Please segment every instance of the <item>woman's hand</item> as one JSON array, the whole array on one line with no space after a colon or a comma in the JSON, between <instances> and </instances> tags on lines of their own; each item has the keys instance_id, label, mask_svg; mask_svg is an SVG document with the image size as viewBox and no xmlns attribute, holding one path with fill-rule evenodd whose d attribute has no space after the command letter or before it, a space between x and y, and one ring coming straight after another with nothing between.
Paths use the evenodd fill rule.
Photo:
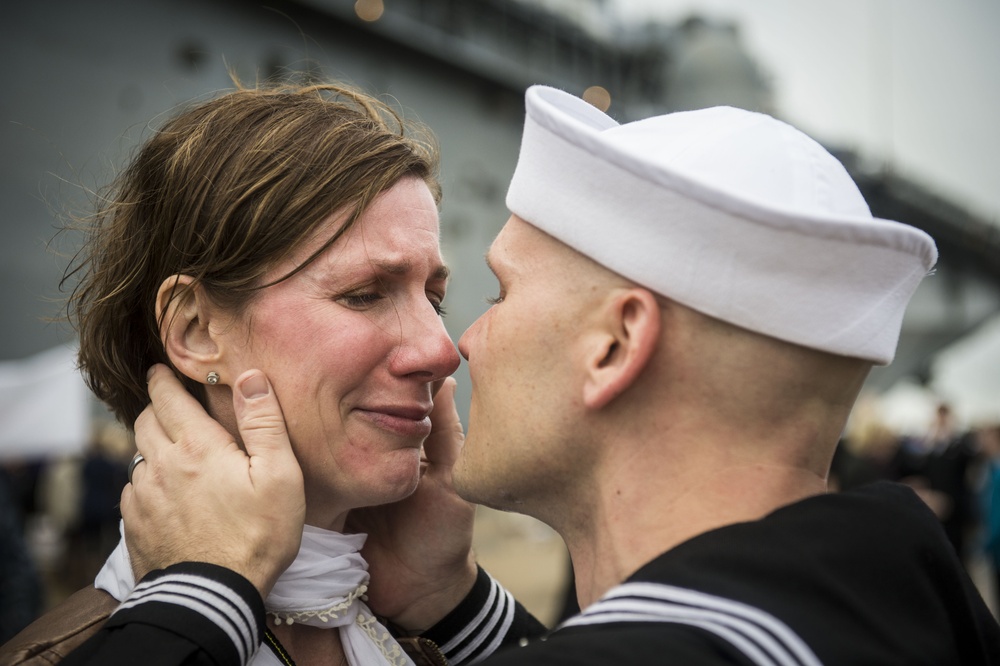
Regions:
<instances>
[{"instance_id":1,"label":"woman's hand","mask_svg":"<svg viewBox=\"0 0 1000 666\"><path fill-rule=\"evenodd\" d=\"M291 563L299 549L305 513L303 476L290 446L280 406L265 376L260 371L248 370L234 382L234 406L245 451L239 448L233 436L208 415L165 365L156 365L150 372L148 383L151 402L135 423L137 448L145 460L135 467L131 482L123 490L121 504L126 540L137 581L149 571L184 561L207 562L224 566L245 576L265 597L282 571Z\"/></svg>"},{"instance_id":2,"label":"woman's hand","mask_svg":"<svg viewBox=\"0 0 1000 666\"><path fill-rule=\"evenodd\" d=\"M425 462L417 491L404 500L388 505L352 510L348 517L347 526L350 531L368 533L368 538L362 552L369 565L371 576L368 592L368 603L375 613L410 631L423 631L439 621L466 596L474 584L477 572L472 550L472 537L475 507L455 494L452 485L452 469L464 442L464 433L454 402L456 381L448 377L437 391L431 416L433 429L424 444Z\"/></svg>"}]
</instances>

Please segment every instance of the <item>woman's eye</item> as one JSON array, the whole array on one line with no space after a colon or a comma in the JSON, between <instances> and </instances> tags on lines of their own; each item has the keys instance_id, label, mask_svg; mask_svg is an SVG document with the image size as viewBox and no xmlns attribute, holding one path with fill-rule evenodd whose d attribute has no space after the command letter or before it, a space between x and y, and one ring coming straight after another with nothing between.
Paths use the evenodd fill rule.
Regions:
<instances>
[{"instance_id":1,"label":"woman's eye","mask_svg":"<svg viewBox=\"0 0 1000 666\"><path fill-rule=\"evenodd\" d=\"M491 305L496 305L502 303L504 299L503 295L499 295L495 297L486 297L486 302Z\"/></svg>"},{"instance_id":2,"label":"woman's eye","mask_svg":"<svg viewBox=\"0 0 1000 666\"><path fill-rule=\"evenodd\" d=\"M363 308L372 305L383 298L382 294L375 292L365 292L363 293L358 293L346 294L340 298L350 307Z\"/></svg>"},{"instance_id":3,"label":"woman's eye","mask_svg":"<svg viewBox=\"0 0 1000 666\"><path fill-rule=\"evenodd\" d=\"M446 315L446 309L443 303L444 298L442 294L433 292L426 292L426 296L438 316L443 317Z\"/></svg>"}]
</instances>

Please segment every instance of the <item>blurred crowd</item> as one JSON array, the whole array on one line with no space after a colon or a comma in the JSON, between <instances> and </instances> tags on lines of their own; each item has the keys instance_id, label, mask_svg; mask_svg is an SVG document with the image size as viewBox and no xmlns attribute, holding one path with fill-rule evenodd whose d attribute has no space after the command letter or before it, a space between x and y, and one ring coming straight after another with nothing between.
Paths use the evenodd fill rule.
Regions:
<instances>
[{"instance_id":1,"label":"blurred crowd","mask_svg":"<svg viewBox=\"0 0 1000 666\"><path fill-rule=\"evenodd\" d=\"M127 432L116 423L103 423L95 429L83 454L71 457L0 462L0 645L44 611L79 589L89 585L118 541L120 513L118 507L121 491L127 481L127 466L135 450Z\"/></svg>"},{"instance_id":2,"label":"blurred crowd","mask_svg":"<svg viewBox=\"0 0 1000 666\"><path fill-rule=\"evenodd\" d=\"M832 490L845 490L879 480L899 481L912 487L938 517L950 541L966 566L981 564L987 571L978 581L991 589L983 589L984 598L1000 604L1000 423L983 424L972 428L960 427L951 407L945 403L938 404L925 433L900 435L885 424L873 403L860 402L852 414L851 420L836 452L831 471L830 486Z\"/></svg>"},{"instance_id":3,"label":"blurred crowd","mask_svg":"<svg viewBox=\"0 0 1000 666\"><path fill-rule=\"evenodd\" d=\"M0 645L41 613L79 588L89 585L119 538L119 498L134 447L125 431L114 423L97 428L84 455L68 458L0 463ZM969 428L960 427L950 406L940 403L924 434L898 434L881 419L876 404L861 401L856 408L835 456L830 481L831 491L843 490L880 480L898 481L914 488L940 520L947 535L967 566L981 567L976 579L995 611L1000 603L1000 423ZM577 609L569 587L565 599L554 600L560 617ZM562 597L561 584L553 596ZM508 585L517 594L517 584ZM552 557L564 557L562 550Z\"/></svg>"}]
</instances>

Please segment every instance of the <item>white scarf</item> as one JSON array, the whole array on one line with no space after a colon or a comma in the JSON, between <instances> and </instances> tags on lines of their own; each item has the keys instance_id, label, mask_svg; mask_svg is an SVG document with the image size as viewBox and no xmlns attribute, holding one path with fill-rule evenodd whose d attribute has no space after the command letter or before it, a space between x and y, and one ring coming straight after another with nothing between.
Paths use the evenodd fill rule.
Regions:
<instances>
[{"instance_id":1,"label":"white scarf","mask_svg":"<svg viewBox=\"0 0 1000 666\"><path fill-rule=\"evenodd\" d=\"M322 628L339 628L343 648L349 666L414 666L412 662L399 645L376 619L363 601L369 579L367 564L359 552L366 539L366 534L347 535L305 525L300 550L292 564L282 573L265 602L266 612L274 617L277 624L299 623ZM122 602L136 586L124 537L124 526L122 522L121 529L123 537L96 577L95 587L105 590ZM259 649L250 663L256 666L270 666L281 663L269 648Z\"/></svg>"}]
</instances>

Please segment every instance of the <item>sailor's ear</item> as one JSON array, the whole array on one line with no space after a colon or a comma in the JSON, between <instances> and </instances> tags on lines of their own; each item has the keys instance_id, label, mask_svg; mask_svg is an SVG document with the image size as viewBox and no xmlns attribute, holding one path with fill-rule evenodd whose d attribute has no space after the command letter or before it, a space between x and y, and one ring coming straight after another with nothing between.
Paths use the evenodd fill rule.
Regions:
<instances>
[{"instance_id":1,"label":"sailor's ear","mask_svg":"<svg viewBox=\"0 0 1000 666\"><path fill-rule=\"evenodd\" d=\"M648 365L657 347L661 329L661 315L660 306L655 296L646 289L634 287L615 291L603 305L598 317L596 334L588 338L588 354L583 399L586 406L592 409L600 409L607 405L633 385Z\"/></svg>"}]
</instances>

